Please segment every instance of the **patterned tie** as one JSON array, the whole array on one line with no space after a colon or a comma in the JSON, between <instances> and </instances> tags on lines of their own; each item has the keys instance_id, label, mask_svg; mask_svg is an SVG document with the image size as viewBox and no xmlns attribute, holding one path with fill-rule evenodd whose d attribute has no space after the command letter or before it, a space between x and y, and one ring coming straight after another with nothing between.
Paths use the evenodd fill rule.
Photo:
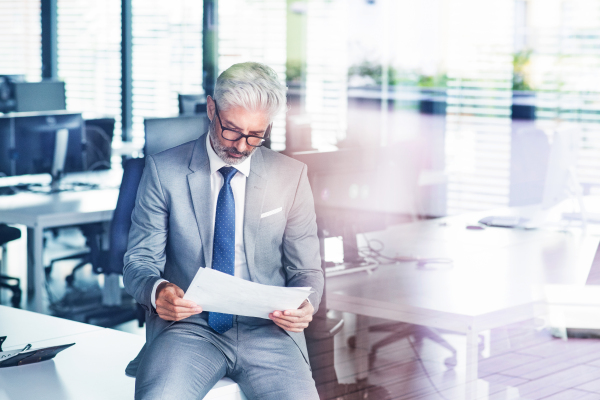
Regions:
<instances>
[{"instance_id":1,"label":"patterned tie","mask_svg":"<svg viewBox=\"0 0 600 400\"><path fill-rule=\"evenodd\" d=\"M219 193L216 210L214 233L212 269L234 275L235 263L235 205L234 198L230 182L238 170L233 167L223 167L218 170L222 175L224 179L224 183ZM233 322L233 316L229 314L210 312L208 322L210 327L221 334L232 328Z\"/></svg>"}]
</instances>

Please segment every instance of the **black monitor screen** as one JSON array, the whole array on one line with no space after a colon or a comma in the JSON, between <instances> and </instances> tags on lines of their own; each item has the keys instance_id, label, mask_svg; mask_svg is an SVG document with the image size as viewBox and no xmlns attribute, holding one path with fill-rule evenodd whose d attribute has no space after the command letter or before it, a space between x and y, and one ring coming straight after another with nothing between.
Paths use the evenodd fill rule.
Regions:
<instances>
[{"instance_id":1,"label":"black monitor screen","mask_svg":"<svg viewBox=\"0 0 600 400\"><path fill-rule=\"evenodd\" d=\"M145 132L145 138L144 155L151 155L171 148L196 139L208 130L207 118L205 114L195 116L183 116L171 118L148 118L144 120Z\"/></svg>"},{"instance_id":2,"label":"black monitor screen","mask_svg":"<svg viewBox=\"0 0 600 400\"><path fill-rule=\"evenodd\" d=\"M0 117L0 176L8 176L12 175L11 170L11 150L12 146L11 123L11 118L5 117Z\"/></svg>"},{"instance_id":3,"label":"black monitor screen","mask_svg":"<svg viewBox=\"0 0 600 400\"><path fill-rule=\"evenodd\" d=\"M65 83L61 81L43 81L39 82L14 82L14 91L16 103L16 112L22 112L66 110Z\"/></svg>"},{"instance_id":4,"label":"black monitor screen","mask_svg":"<svg viewBox=\"0 0 600 400\"><path fill-rule=\"evenodd\" d=\"M57 130L68 129L68 142L66 158L63 172L79 172L84 170L83 155L84 141L85 143L82 114L51 114L53 115L18 116L14 117L15 150L13 155L16 166L15 175L46 173L51 173L53 163Z\"/></svg>"}]
</instances>

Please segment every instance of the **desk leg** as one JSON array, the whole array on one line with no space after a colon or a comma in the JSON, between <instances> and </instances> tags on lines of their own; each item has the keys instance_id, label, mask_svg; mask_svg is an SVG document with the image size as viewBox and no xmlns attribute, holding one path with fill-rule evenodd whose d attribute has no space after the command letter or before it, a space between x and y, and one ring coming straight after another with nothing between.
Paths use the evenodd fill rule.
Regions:
<instances>
[{"instance_id":1,"label":"desk leg","mask_svg":"<svg viewBox=\"0 0 600 400\"><path fill-rule=\"evenodd\" d=\"M43 313L43 300L45 288L44 284L45 282L45 275L43 261L43 228L37 226L28 230L28 235L31 234L31 250L32 258L31 262L33 269L32 273L33 285L29 284L28 286L32 286L34 290L33 297L34 295L34 312Z\"/></svg>"},{"instance_id":2,"label":"desk leg","mask_svg":"<svg viewBox=\"0 0 600 400\"><path fill-rule=\"evenodd\" d=\"M465 398L468 400L473 400L477 398L477 388L478 366L478 350L479 346L478 341L478 334L470 328L466 335L466 375L465 384L466 394Z\"/></svg>"},{"instance_id":3,"label":"desk leg","mask_svg":"<svg viewBox=\"0 0 600 400\"><path fill-rule=\"evenodd\" d=\"M370 350L369 343L369 317L358 314L356 316L356 334L355 363L357 380L365 380L368 378L369 362L369 354Z\"/></svg>"}]
</instances>

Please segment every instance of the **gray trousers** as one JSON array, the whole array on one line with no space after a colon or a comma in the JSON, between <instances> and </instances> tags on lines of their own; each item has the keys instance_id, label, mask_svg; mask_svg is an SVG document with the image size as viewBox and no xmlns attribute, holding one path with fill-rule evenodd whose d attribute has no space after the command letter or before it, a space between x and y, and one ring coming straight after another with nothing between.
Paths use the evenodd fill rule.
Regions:
<instances>
[{"instance_id":1,"label":"gray trousers","mask_svg":"<svg viewBox=\"0 0 600 400\"><path fill-rule=\"evenodd\" d=\"M249 400L257 399L264 400L315 400L319 399L309 366L297 345L288 334L269 320L255 318L234 316L233 328L221 335L208 327L183 321L177 322L167 328L153 340L142 359L136 376L135 399L202 399L221 378L228 377L237 382Z\"/></svg>"}]
</instances>

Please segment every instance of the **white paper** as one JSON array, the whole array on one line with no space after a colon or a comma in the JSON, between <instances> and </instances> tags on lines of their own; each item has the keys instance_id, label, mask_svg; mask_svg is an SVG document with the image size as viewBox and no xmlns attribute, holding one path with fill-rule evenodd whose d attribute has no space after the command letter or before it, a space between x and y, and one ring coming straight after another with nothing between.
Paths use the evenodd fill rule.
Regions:
<instances>
[{"instance_id":1,"label":"white paper","mask_svg":"<svg viewBox=\"0 0 600 400\"><path fill-rule=\"evenodd\" d=\"M197 273L184 296L184 299L191 300L202 307L203 311L217 312L229 314L262 318L267 319L269 314L275 311L281 311L293 309L297 309L308 297L313 292L310 287L282 287L265 285L249 281L207 268L199 268Z\"/></svg>"}]
</instances>

